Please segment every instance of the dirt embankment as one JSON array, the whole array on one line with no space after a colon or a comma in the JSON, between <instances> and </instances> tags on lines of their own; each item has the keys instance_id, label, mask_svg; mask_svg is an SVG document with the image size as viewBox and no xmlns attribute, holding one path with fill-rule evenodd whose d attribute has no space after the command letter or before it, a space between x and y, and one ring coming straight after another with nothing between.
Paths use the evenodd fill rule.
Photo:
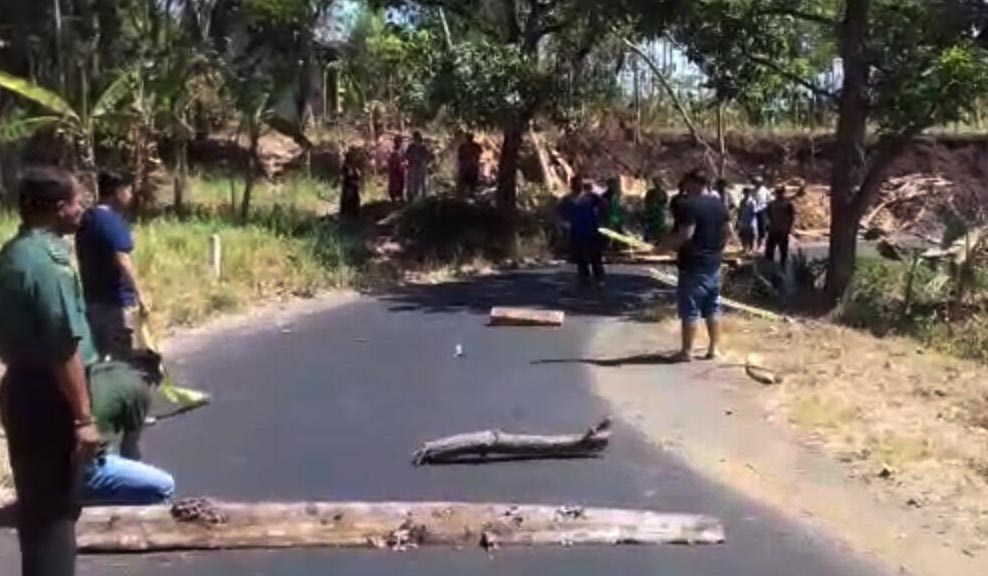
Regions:
<instances>
[{"instance_id":1,"label":"dirt embankment","mask_svg":"<svg viewBox=\"0 0 988 576\"><path fill-rule=\"evenodd\" d=\"M913 231L918 234L936 235L938 225L953 214L968 222L985 221L988 204L988 139L980 136L928 136L917 139L891 167L888 182L876 204L881 210L867 219L887 232ZM770 183L787 184L793 190L804 182L807 192L797 200L798 229L821 230L829 227L829 183L834 145L832 136L786 136L754 137L731 133L726 141L731 160L728 166L728 179L742 185L754 174L764 174ZM557 140L558 150L586 177L601 179L618 174L634 174L649 180L661 177L671 188L686 171L705 164L703 150L686 134L646 136L639 144L627 140L620 132L603 130L597 134L566 134Z\"/></svg>"}]
</instances>

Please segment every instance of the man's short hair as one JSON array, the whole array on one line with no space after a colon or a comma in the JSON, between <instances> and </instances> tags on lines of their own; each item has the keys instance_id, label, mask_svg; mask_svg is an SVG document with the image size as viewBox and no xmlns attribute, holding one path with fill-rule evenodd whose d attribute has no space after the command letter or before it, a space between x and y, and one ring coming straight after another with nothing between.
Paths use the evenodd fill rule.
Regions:
<instances>
[{"instance_id":1,"label":"man's short hair","mask_svg":"<svg viewBox=\"0 0 988 576\"><path fill-rule=\"evenodd\" d=\"M19 188L19 204L22 215L35 214L52 210L60 202L71 200L75 190L75 182L71 174L63 169L53 166L32 166L27 168L21 173Z\"/></svg>"},{"instance_id":2,"label":"man's short hair","mask_svg":"<svg viewBox=\"0 0 988 576\"><path fill-rule=\"evenodd\" d=\"M709 185L709 179L705 171L701 168L697 168L690 172L687 179L697 184L702 187L705 187Z\"/></svg>"},{"instance_id":3,"label":"man's short hair","mask_svg":"<svg viewBox=\"0 0 988 576\"><path fill-rule=\"evenodd\" d=\"M101 171L98 176L98 195L100 199L110 197L117 193L120 189L130 184L129 180L122 175L118 173L110 171Z\"/></svg>"}]
</instances>

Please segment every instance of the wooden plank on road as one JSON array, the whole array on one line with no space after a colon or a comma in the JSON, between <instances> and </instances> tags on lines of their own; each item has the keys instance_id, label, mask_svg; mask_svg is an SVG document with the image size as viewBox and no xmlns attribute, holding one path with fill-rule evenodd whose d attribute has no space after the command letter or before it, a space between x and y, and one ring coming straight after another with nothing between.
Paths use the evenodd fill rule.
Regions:
<instances>
[{"instance_id":1,"label":"wooden plank on road","mask_svg":"<svg viewBox=\"0 0 988 576\"><path fill-rule=\"evenodd\" d=\"M488 503L314 502L284 503L250 503L210 502L205 520L179 520L170 506L85 508L77 527L79 550L91 553L142 553L162 551L310 547L354 548L459 547L662 544L713 544L725 541L724 528L719 520L705 516L634 510Z\"/></svg>"},{"instance_id":2,"label":"wooden plank on road","mask_svg":"<svg viewBox=\"0 0 988 576\"><path fill-rule=\"evenodd\" d=\"M561 311L502 307L493 307L489 315L489 326L544 326L557 327L563 325L565 318L565 313Z\"/></svg>"}]
</instances>

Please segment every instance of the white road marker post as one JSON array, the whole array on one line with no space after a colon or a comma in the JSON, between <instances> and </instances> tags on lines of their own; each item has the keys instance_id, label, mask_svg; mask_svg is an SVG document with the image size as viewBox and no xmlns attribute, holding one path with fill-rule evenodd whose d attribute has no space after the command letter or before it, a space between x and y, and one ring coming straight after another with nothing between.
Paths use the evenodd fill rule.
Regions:
<instances>
[{"instance_id":1,"label":"white road marker post","mask_svg":"<svg viewBox=\"0 0 988 576\"><path fill-rule=\"evenodd\" d=\"M220 236L217 234L212 234L209 239L209 261L214 281L220 281L222 274L222 249Z\"/></svg>"}]
</instances>

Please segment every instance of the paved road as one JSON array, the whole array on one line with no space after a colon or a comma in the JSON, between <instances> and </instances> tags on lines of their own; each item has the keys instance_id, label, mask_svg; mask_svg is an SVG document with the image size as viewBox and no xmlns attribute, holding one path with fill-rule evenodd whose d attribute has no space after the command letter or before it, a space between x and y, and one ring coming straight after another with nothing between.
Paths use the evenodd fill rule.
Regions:
<instances>
[{"instance_id":1,"label":"paved road","mask_svg":"<svg viewBox=\"0 0 988 576\"><path fill-rule=\"evenodd\" d=\"M607 409L592 395L584 366L532 363L541 359L578 356L595 323L616 316L629 317L656 288L644 277L619 273L611 277L606 298L582 296L573 290L569 273L527 272L438 287L409 288L387 297L362 299L346 307L298 319L288 332L276 326L230 333L178 362L180 378L215 393L214 405L149 431L145 442L147 457L176 473L182 494L240 499L461 499L627 506L712 514L725 520L729 542L718 547L606 548L501 551L491 560L480 551L356 552L326 551L211 553L141 557L88 557L81 562L82 575L139 574L151 576L300 575L317 574L415 576L475 574L750 576L864 576L878 573L848 558L847 552L694 475L676 460L655 450L627 426L618 424L612 448L604 459L414 469L408 457L419 442L452 433L495 427L549 433L579 430L601 417ZM491 304L558 305L572 312L561 330L485 328L482 315ZM10 538L0 540L0 574L15 574ZM453 358L455 344L462 343L466 357Z\"/></svg>"}]
</instances>

